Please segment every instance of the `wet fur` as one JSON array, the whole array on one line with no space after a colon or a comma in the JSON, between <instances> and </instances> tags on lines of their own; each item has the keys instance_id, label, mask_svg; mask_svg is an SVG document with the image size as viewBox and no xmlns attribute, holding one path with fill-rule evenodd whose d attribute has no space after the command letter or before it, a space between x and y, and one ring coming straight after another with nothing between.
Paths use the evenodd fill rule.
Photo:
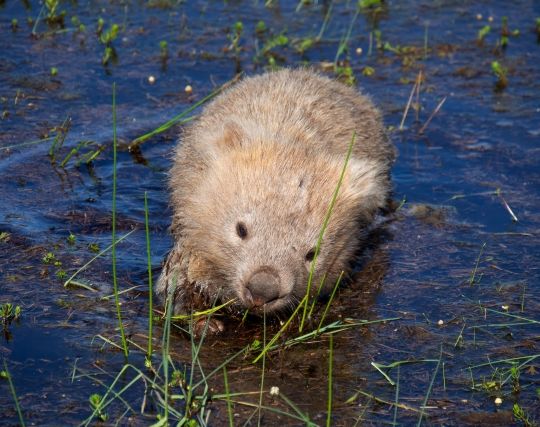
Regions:
<instances>
[{"instance_id":1,"label":"wet fur","mask_svg":"<svg viewBox=\"0 0 540 427\"><path fill-rule=\"evenodd\" d=\"M278 271L280 298L268 311L279 311L293 307L305 295L310 264L305 259L306 254L315 244L339 178L353 133L356 138L348 168L316 263L314 291L326 273L324 292L331 289L342 270L348 271L350 259L361 244L362 231L369 227L378 211L386 205L390 190L389 170L394 158L394 149L385 135L380 113L366 96L351 88L308 70L298 69L279 71L245 79L219 96L207 106L195 123L187 127L176 150L169 180L173 213L171 229L175 243L165 262L156 290L163 300L171 291L175 313L207 308L217 301L235 300L235 307L242 310L247 304L243 295L247 278L259 266L270 266ZM248 238L238 238L235 227L240 220L247 225Z\"/></svg>"}]
</instances>

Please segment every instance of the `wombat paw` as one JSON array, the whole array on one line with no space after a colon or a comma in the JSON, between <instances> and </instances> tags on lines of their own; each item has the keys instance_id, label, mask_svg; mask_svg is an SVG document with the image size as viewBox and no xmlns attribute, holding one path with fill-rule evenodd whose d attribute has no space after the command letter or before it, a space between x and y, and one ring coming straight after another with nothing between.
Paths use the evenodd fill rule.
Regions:
<instances>
[{"instance_id":1,"label":"wombat paw","mask_svg":"<svg viewBox=\"0 0 540 427\"><path fill-rule=\"evenodd\" d=\"M223 322L217 319L213 318L208 319L207 317L202 317L196 321L193 325L193 331L196 336L202 336L203 334L210 335L215 335L219 334L224 331L225 327Z\"/></svg>"}]
</instances>

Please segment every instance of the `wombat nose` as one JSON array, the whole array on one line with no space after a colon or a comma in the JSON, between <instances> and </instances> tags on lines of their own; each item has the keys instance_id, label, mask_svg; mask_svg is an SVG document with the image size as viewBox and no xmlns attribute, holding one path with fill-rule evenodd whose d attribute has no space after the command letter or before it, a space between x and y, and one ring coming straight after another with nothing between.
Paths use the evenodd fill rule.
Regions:
<instances>
[{"instance_id":1,"label":"wombat nose","mask_svg":"<svg viewBox=\"0 0 540 427\"><path fill-rule=\"evenodd\" d=\"M279 298L279 287L280 283L279 276L275 270L269 267L265 267L260 269L251 275L251 276L247 282L246 288L250 291L254 307L255 306L261 306L275 299Z\"/></svg>"}]
</instances>

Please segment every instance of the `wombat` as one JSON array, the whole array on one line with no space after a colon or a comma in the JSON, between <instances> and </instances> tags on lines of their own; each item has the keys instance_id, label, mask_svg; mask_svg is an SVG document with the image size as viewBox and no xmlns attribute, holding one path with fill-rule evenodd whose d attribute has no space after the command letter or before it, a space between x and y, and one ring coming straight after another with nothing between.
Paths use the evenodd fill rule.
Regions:
<instances>
[{"instance_id":1,"label":"wombat","mask_svg":"<svg viewBox=\"0 0 540 427\"><path fill-rule=\"evenodd\" d=\"M169 177L173 214L171 230L175 243L165 262L156 289L163 302L171 289L175 313L208 308L213 304L234 300L231 307L244 310L273 313L293 308L306 294L309 274L320 232L342 172L353 135L355 139L351 155L316 261L311 289L315 295L323 278L322 294L331 290L342 271L349 271L350 262L362 241L361 237L372 222L377 212L386 205L391 187L389 173L395 151L385 134L380 113L366 96L349 87L307 69L286 69L244 79L215 98L183 133Z\"/></svg>"}]
</instances>

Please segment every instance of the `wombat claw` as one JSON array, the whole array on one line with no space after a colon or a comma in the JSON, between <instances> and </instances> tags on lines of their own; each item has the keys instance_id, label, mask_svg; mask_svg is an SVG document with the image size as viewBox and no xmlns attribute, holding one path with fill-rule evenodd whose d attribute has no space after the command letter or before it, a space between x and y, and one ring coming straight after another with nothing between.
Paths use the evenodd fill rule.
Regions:
<instances>
[{"instance_id":1,"label":"wombat claw","mask_svg":"<svg viewBox=\"0 0 540 427\"><path fill-rule=\"evenodd\" d=\"M203 336L203 334L210 335L217 335L223 332L225 329L224 323L220 320L213 318L202 317L197 320L193 324L192 328L194 335L198 337Z\"/></svg>"}]
</instances>

